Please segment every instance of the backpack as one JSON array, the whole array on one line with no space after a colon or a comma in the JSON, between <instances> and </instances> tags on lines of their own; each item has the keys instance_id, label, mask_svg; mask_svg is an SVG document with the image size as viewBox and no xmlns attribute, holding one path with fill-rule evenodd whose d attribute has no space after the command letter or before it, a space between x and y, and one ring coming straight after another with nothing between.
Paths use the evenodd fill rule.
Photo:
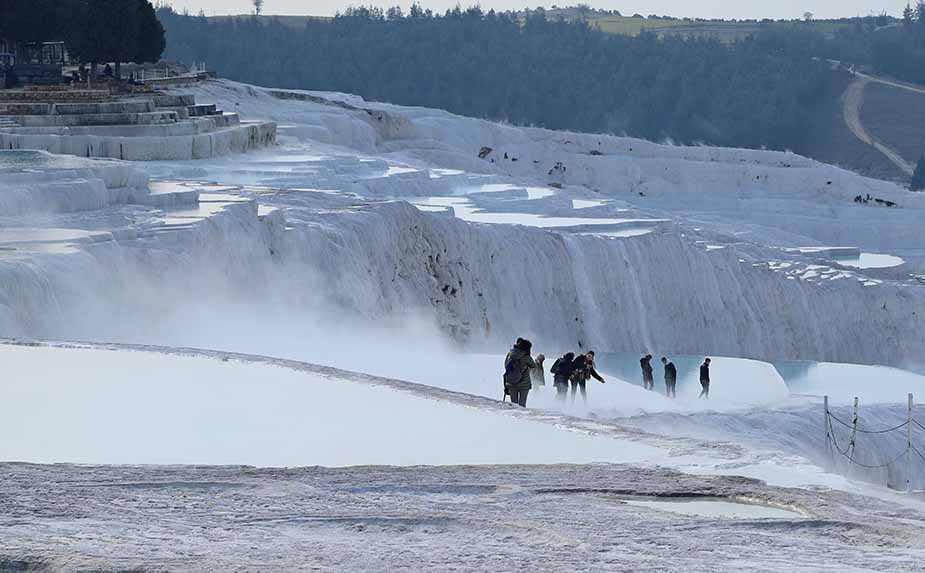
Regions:
<instances>
[{"instance_id":1,"label":"backpack","mask_svg":"<svg viewBox=\"0 0 925 573\"><path fill-rule=\"evenodd\" d=\"M522 369L519 368L520 364L520 361L515 359L508 359L505 364L505 371L503 377L503 381L506 386L510 385L513 386L519 384L522 376Z\"/></svg>"},{"instance_id":2,"label":"backpack","mask_svg":"<svg viewBox=\"0 0 925 573\"><path fill-rule=\"evenodd\" d=\"M555 361L550 370L551 374L559 374L560 369L562 361L561 357Z\"/></svg>"}]
</instances>

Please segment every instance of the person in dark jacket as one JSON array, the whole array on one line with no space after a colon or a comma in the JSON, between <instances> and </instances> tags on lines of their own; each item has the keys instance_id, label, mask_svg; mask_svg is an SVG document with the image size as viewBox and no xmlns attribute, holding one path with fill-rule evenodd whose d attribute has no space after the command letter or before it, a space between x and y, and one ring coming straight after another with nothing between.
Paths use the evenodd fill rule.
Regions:
<instances>
[{"instance_id":1,"label":"person in dark jacket","mask_svg":"<svg viewBox=\"0 0 925 573\"><path fill-rule=\"evenodd\" d=\"M564 402L568 394L569 382L573 369L573 363L575 359L574 353L568 352L554 362L550 370L554 377L554 383L557 393L556 397L557 401Z\"/></svg>"},{"instance_id":2,"label":"person in dark jacket","mask_svg":"<svg viewBox=\"0 0 925 573\"><path fill-rule=\"evenodd\" d=\"M532 387L531 378L531 370L538 366L530 355L532 344L529 340L518 338L514 346L506 356L504 380L505 390L510 397L513 404L517 404L522 407L526 407L528 393Z\"/></svg>"},{"instance_id":3,"label":"person in dark jacket","mask_svg":"<svg viewBox=\"0 0 925 573\"><path fill-rule=\"evenodd\" d=\"M664 356L660 359L664 367L664 376L666 388L666 396L672 398L676 398L676 393L677 371L675 365Z\"/></svg>"},{"instance_id":4,"label":"person in dark jacket","mask_svg":"<svg viewBox=\"0 0 925 573\"><path fill-rule=\"evenodd\" d=\"M653 366L651 365L652 355L648 354L640 359L640 363L643 375L644 388L647 390L654 390Z\"/></svg>"},{"instance_id":5,"label":"person in dark jacket","mask_svg":"<svg viewBox=\"0 0 925 573\"><path fill-rule=\"evenodd\" d=\"M709 399L710 381L710 370L711 358L705 358L704 363L700 367L700 382L702 386L702 391L699 397Z\"/></svg>"},{"instance_id":6,"label":"person in dark jacket","mask_svg":"<svg viewBox=\"0 0 925 573\"><path fill-rule=\"evenodd\" d=\"M577 391L579 388L585 405L587 404L586 381L592 377L605 384L605 381L596 370L594 364L594 352L590 350L587 354L576 356L572 366L573 370L570 379L572 404L575 400Z\"/></svg>"}]
</instances>

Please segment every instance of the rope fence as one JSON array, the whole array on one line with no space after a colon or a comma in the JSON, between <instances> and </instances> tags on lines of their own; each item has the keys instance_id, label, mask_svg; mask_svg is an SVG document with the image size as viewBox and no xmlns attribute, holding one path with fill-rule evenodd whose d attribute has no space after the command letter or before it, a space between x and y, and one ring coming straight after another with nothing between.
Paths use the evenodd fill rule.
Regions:
<instances>
[{"instance_id":1,"label":"rope fence","mask_svg":"<svg viewBox=\"0 0 925 573\"><path fill-rule=\"evenodd\" d=\"M908 400L908 413L907 420L900 424L887 428L879 429L859 428L858 400L855 396L852 420L848 422L840 418L831 412L829 408L829 396L824 396L824 403L826 442L826 449L827 455L831 460L836 453L847 460L845 472L847 478L853 465L866 469L875 469L890 468L905 458L906 464L906 490L911 492L912 453L925 460L925 453L918 449L912 440L912 429L917 426L925 431L925 425L913 417L914 396L909 393ZM857 441L858 434L881 435L905 429L907 434L906 447L895 455L888 458L886 462L878 464L869 464L858 461L856 457ZM833 422L851 431L850 439L844 447L839 443Z\"/></svg>"}]
</instances>

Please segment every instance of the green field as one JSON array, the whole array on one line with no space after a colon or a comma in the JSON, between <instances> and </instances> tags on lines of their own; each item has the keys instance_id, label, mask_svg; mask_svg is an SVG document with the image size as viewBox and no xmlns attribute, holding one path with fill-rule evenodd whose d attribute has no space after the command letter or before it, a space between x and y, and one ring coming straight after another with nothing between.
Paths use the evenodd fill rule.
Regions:
<instances>
[{"instance_id":1,"label":"green field","mask_svg":"<svg viewBox=\"0 0 925 573\"><path fill-rule=\"evenodd\" d=\"M303 28L308 21L313 20L327 20L331 18L322 16L288 15L263 15L258 18L261 23L266 23L270 21L277 21L282 24L295 28ZM252 19L256 17L252 15L233 15L229 16L211 16L207 19L218 22L239 19Z\"/></svg>"},{"instance_id":2,"label":"green field","mask_svg":"<svg viewBox=\"0 0 925 573\"><path fill-rule=\"evenodd\" d=\"M764 30L782 27L800 26L831 35L836 29L849 26L847 23L834 21L782 21L760 22L718 21L701 21L686 19L662 19L592 14L587 17L592 26L606 33L629 35L634 36L644 31L665 35L674 34L690 36L716 37L723 41L733 41Z\"/></svg>"},{"instance_id":3,"label":"green field","mask_svg":"<svg viewBox=\"0 0 925 573\"><path fill-rule=\"evenodd\" d=\"M890 86L872 82L866 86L864 102L861 111L861 119L868 132L883 143L901 154L905 160L914 163L925 154L925 95Z\"/></svg>"}]
</instances>

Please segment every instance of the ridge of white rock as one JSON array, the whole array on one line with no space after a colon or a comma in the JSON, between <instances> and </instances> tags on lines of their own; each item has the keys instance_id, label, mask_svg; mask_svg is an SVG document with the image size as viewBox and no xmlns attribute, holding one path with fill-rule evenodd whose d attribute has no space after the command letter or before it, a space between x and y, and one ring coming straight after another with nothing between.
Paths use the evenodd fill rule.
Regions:
<instances>
[{"instance_id":1,"label":"ridge of white rock","mask_svg":"<svg viewBox=\"0 0 925 573\"><path fill-rule=\"evenodd\" d=\"M805 359L906 365L925 355L921 333L925 290L912 276L923 267L925 248L919 229L925 199L886 182L871 180L791 154L748 150L670 147L631 139L511 127L430 110L367 103L350 95L269 91L219 80L185 90L219 105L280 126L280 148L205 161L135 164L164 186L200 190L200 205L194 209L134 211L127 227L143 231L132 238L78 244L77 252L0 255L0 333L11 336L171 342L177 331L168 326L209 307L208 321L219 331L227 316L256 304L260 309L249 328L273 330L280 316L311 322L350 319L360 323L435 322L443 334L471 349L505 346L516 336L529 336L545 347L630 351L661 348L665 353L718 354L765 359ZM851 269L830 258L833 246L901 256L902 264L882 269ZM113 217L111 206L68 224L86 230L89 220ZM426 202L430 198L465 198L467 211ZM857 195L894 202L894 207L857 203ZM86 316L108 317L90 327Z\"/></svg>"}]
</instances>

